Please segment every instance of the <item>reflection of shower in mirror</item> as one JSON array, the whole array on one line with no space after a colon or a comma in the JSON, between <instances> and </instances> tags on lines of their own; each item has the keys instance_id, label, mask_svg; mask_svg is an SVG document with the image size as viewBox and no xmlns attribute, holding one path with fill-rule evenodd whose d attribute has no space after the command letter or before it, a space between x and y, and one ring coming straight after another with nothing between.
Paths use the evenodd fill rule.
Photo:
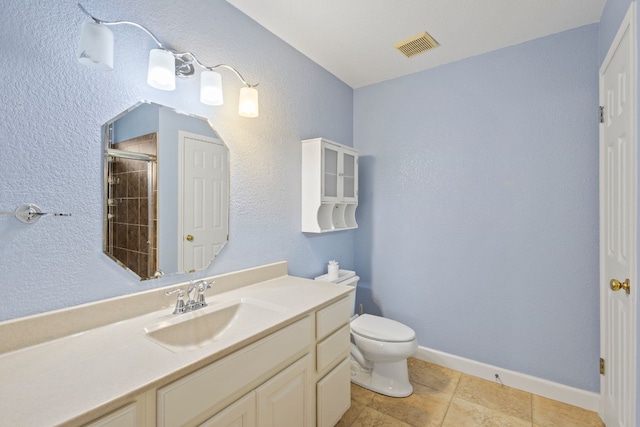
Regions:
<instances>
[{"instance_id":1,"label":"reflection of shower in mirror","mask_svg":"<svg viewBox=\"0 0 640 427\"><path fill-rule=\"evenodd\" d=\"M157 178L157 132L110 144L113 148L108 151L107 184L107 203L106 252L117 261L130 269L142 278L152 277L158 269L157 244Z\"/></svg>"}]
</instances>

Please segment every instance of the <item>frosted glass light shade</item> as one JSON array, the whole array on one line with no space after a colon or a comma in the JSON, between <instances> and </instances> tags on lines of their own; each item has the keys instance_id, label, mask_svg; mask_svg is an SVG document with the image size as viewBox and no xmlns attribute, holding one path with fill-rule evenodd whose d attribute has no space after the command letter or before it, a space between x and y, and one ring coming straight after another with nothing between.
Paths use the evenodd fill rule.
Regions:
<instances>
[{"instance_id":1,"label":"frosted glass light shade","mask_svg":"<svg viewBox=\"0 0 640 427\"><path fill-rule=\"evenodd\" d=\"M147 83L154 88L167 91L171 91L175 89L175 60L173 55L171 52L161 49L151 49L149 56L148 72Z\"/></svg>"},{"instance_id":2,"label":"frosted glass light shade","mask_svg":"<svg viewBox=\"0 0 640 427\"><path fill-rule=\"evenodd\" d=\"M258 98L258 94L257 90L253 87L242 87L240 91L239 104L239 115L245 117L253 118L258 117L259 113Z\"/></svg>"},{"instance_id":3,"label":"frosted glass light shade","mask_svg":"<svg viewBox=\"0 0 640 427\"><path fill-rule=\"evenodd\" d=\"M222 79L219 73L208 70L201 72L200 79L201 84L200 93L200 100L203 104L215 106L223 104Z\"/></svg>"},{"instance_id":4,"label":"frosted glass light shade","mask_svg":"<svg viewBox=\"0 0 640 427\"><path fill-rule=\"evenodd\" d=\"M114 38L113 34L106 26L93 22L84 22L81 31L80 42L76 54L79 62L91 68L99 69L108 71L113 70L113 52Z\"/></svg>"}]
</instances>

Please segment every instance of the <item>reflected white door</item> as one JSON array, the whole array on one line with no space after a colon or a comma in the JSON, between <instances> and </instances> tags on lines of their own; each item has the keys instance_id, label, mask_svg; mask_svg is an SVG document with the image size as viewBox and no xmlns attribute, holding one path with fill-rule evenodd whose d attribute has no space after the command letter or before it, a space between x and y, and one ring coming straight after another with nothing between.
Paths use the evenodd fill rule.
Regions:
<instances>
[{"instance_id":1,"label":"reflected white door","mask_svg":"<svg viewBox=\"0 0 640 427\"><path fill-rule=\"evenodd\" d=\"M605 371L601 379L601 417L607 426L635 427L636 301L637 286L636 229L636 180L637 150L635 118L636 88L635 54L636 50L635 6L633 2L600 70L600 99L604 109L603 120L600 129L600 286L601 308L601 351L605 364ZM611 284L613 279L624 283L628 278L631 288L628 294L625 289L613 290Z\"/></svg>"},{"instance_id":2,"label":"reflected white door","mask_svg":"<svg viewBox=\"0 0 640 427\"><path fill-rule=\"evenodd\" d=\"M206 268L227 241L228 206L227 208L228 193L227 150L222 141L213 138L181 131L180 135L181 165L180 179L181 201L180 218L181 229L179 247L179 271L190 272Z\"/></svg>"}]
</instances>

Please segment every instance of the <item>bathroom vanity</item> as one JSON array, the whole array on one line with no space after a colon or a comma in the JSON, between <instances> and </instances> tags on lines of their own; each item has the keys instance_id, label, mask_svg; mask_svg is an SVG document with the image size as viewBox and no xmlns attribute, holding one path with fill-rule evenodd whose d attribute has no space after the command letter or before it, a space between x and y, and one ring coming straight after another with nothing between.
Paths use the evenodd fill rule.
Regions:
<instances>
[{"instance_id":1,"label":"bathroom vanity","mask_svg":"<svg viewBox=\"0 0 640 427\"><path fill-rule=\"evenodd\" d=\"M350 287L288 276L286 261L215 277L215 283L207 296L208 306L194 312L172 315L174 299L164 295L165 291L181 288L183 284L22 319L0 323L0 334L3 338L0 349L0 414L3 425L42 425L131 427L216 426L271 426L276 427L333 426L350 406L349 319L352 309L349 299Z\"/></svg>"}]
</instances>

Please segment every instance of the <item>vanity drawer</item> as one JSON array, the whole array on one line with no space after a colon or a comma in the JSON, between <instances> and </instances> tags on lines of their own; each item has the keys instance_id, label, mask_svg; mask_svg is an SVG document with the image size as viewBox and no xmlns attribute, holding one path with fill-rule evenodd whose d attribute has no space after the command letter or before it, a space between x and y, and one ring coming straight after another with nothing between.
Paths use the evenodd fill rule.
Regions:
<instances>
[{"instance_id":1,"label":"vanity drawer","mask_svg":"<svg viewBox=\"0 0 640 427\"><path fill-rule=\"evenodd\" d=\"M214 414L241 394L256 386L281 369L291 363L292 359L309 350L312 343L312 319L307 317L249 346L158 390L157 395L157 426L162 427L192 425Z\"/></svg>"},{"instance_id":2,"label":"vanity drawer","mask_svg":"<svg viewBox=\"0 0 640 427\"><path fill-rule=\"evenodd\" d=\"M343 359L349 353L350 335L350 329L348 323L317 345L317 361L316 365L318 373L322 373L326 369L333 365L339 360Z\"/></svg>"},{"instance_id":3,"label":"vanity drawer","mask_svg":"<svg viewBox=\"0 0 640 427\"><path fill-rule=\"evenodd\" d=\"M319 342L331 333L335 331L339 328L348 323L353 310L352 301L349 297L346 297L316 312L316 337Z\"/></svg>"},{"instance_id":4,"label":"vanity drawer","mask_svg":"<svg viewBox=\"0 0 640 427\"><path fill-rule=\"evenodd\" d=\"M144 420L141 416L141 410L138 403L132 403L98 420L84 426L87 427L135 427L144 425Z\"/></svg>"}]
</instances>

